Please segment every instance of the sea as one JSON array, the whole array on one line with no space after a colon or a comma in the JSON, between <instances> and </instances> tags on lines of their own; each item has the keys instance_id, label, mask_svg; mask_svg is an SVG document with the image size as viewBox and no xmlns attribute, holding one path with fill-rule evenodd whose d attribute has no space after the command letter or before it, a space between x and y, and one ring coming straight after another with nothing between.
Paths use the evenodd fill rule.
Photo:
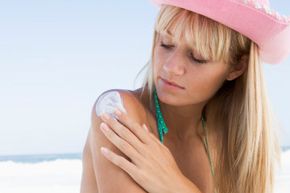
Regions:
<instances>
[{"instance_id":1,"label":"sea","mask_svg":"<svg viewBox=\"0 0 290 193\"><path fill-rule=\"evenodd\" d=\"M73 193L80 193L80 186L82 171L82 153L67 153L65 154L49 154L27 155L7 155L0 156L0 193ZM276 171L275 184L275 193L290 193L290 147L282 147L281 167Z\"/></svg>"}]
</instances>

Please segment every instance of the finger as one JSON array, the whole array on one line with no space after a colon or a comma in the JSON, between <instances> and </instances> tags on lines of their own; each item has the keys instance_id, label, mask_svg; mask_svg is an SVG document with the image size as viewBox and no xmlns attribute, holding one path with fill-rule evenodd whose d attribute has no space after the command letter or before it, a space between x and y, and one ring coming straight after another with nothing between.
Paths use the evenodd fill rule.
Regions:
<instances>
[{"instance_id":1,"label":"finger","mask_svg":"<svg viewBox=\"0 0 290 193\"><path fill-rule=\"evenodd\" d=\"M137 165L139 165L140 164L141 156L139 152L137 152L135 148L134 148L127 142L121 138L106 124L102 122L100 126L100 128L104 134L107 139L113 144L122 152L127 156Z\"/></svg>"},{"instance_id":2,"label":"finger","mask_svg":"<svg viewBox=\"0 0 290 193\"><path fill-rule=\"evenodd\" d=\"M144 131L148 132L149 136L156 142L160 144L161 144L161 143L157 137L152 133L151 133L145 123L144 125L143 123L142 127L146 130Z\"/></svg>"},{"instance_id":3,"label":"finger","mask_svg":"<svg viewBox=\"0 0 290 193\"><path fill-rule=\"evenodd\" d=\"M138 179L139 173L140 173L138 167L137 167L126 159L124 157L120 156L112 151L104 147L101 147L101 151L104 156L115 165L122 169L123 170L127 173L134 179Z\"/></svg>"},{"instance_id":4,"label":"finger","mask_svg":"<svg viewBox=\"0 0 290 193\"><path fill-rule=\"evenodd\" d=\"M141 127L139 123L136 122L125 113L121 111L117 108L116 108L114 113L119 121L132 131L134 135L138 137L142 142L146 144L150 144L151 140L149 136L148 137L148 132L145 131L144 128Z\"/></svg>"},{"instance_id":5,"label":"finger","mask_svg":"<svg viewBox=\"0 0 290 193\"><path fill-rule=\"evenodd\" d=\"M101 117L116 134L124 140L126 141L141 154L144 150L144 146L143 144L137 136L132 133L132 131L117 120L112 118L105 113L106 114L102 114Z\"/></svg>"}]
</instances>

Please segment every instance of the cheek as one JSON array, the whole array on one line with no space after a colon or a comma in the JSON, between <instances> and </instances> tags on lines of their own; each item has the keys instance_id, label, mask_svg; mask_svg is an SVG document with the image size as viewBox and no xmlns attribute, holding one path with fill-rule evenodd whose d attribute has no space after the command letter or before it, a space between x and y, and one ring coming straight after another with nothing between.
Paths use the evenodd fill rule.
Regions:
<instances>
[{"instance_id":1,"label":"cheek","mask_svg":"<svg viewBox=\"0 0 290 193\"><path fill-rule=\"evenodd\" d=\"M190 97L191 98L196 100L196 102L200 102L208 100L217 92L222 85L225 80L226 76L226 71L224 70L226 69L222 70L218 69L220 70L201 70L193 75L188 76L188 82L190 83L188 86L187 92Z\"/></svg>"},{"instance_id":2,"label":"cheek","mask_svg":"<svg viewBox=\"0 0 290 193\"><path fill-rule=\"evenodd\" d=\"M153 72L153 76L155 81L157 78L158 74L160 74L160 71L162 67L162 59L163 57L161 53L159 52L155 52L155 55L152 66ZM159 55L158 56L158 57L155 56Z\"/></svg>"}]
</instances>

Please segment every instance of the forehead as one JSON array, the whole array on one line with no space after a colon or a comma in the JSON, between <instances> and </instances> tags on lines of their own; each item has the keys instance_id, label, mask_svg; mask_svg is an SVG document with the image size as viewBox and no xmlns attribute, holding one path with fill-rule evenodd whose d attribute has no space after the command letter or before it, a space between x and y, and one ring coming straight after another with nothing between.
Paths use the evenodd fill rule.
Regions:
<instances>
[{"instance_id":1,"label":"forehead","mask_svg":"<svg viewBox=\"0 0 290 193\"><path fill-rule=\"evenodd\" d=\"M170 39L175 40L177 40L177 36L176 38L171 31L160 31L162 32L157 32L160 36L161 37Z\"/></svg>"},{"instance_id":2,"label":"forehead","mask_svg":"<svg viewBox=\"0 0 290 193\"><path fill-rule=\"evenodd\" d=\"M157 33L158 40L169 39L169 40L173 40L175 38L169 33L164 31L160 32L157 31L156 33Z\"/></svg>"}]
</instances>

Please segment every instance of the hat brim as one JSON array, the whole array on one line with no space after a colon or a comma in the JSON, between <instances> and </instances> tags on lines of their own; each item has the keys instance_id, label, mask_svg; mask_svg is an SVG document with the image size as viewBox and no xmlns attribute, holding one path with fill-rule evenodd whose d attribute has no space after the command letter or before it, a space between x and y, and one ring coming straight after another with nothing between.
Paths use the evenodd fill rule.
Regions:
<instances>
[{"instance_id":1,"label":"hat brim","mask_svg":"<svg viewBox=\"0 0 290 193\"><path fill-rule=\"evenodd\" d=\"M259 46L261 59L264 62L272 64L279 63L289 55L290 51L290 20L279 19L266 13L262 9L258 9L252 6L236 0L186 0L150 0L159 7L163 4L167 4L183 8L205 16L218 22L246 36L253 41Z\"/></svg>"}]
</instances>

